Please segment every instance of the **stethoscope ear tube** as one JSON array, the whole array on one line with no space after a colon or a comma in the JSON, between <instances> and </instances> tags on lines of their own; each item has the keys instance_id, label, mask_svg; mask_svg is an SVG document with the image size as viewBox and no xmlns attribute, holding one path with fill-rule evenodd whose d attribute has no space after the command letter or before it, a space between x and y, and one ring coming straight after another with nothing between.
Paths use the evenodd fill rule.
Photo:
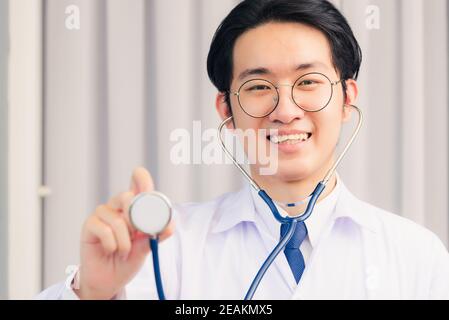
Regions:
<instances>
[{"instance_id":1,"label":"stethoscope ear tube","mask_svg":"<svg viewBox=\"0 0 449 320\"><path fill-rule=\"evenodd\" d=\"M271 211L274 216L279 222L284 224L292 221L290 220L294 220L298 222L306 220L310 216L319 197L326 187L324 183L320 182L316 187L312 194L307 206L306 211L300 215L292 217L282 217L273 201L263 189L259 190L258 194L264 201L269 207Z\"/></svg>"},{"instance_id":2,"label":"stethoscope ear tube","mask_svg":"<svg viewBox=\"0 0 449 320\"><path fill-rule=\"evenodd\" d=\"M343 150L331 168L330 168L322 181L318 183L315 189L311 195L305 212L297 216L291 217L282 217L273 201L265 191L259 187L259 186L236 160L230 151L227 149L222 137L221 133L226 124L232 120L232 117L225 119L220 125L218 129L218 138L222 148L226 155L232 160L234 164L257 192L258 194L268 206L274 216L280 223L289 225L289 228L286 234L272 251L263 264L253 281L245 297L245 301L252 299L254 294L264 275L279 253L283 250L293 234L297 223L306 220L312 213L316 203L319 197L325 188L327 183L334 173L337 167L360 131L363 121L363 113L356 105L347 105L353 108L358 112L359 117L357 126Z\"/></svg>"}]
</instances>

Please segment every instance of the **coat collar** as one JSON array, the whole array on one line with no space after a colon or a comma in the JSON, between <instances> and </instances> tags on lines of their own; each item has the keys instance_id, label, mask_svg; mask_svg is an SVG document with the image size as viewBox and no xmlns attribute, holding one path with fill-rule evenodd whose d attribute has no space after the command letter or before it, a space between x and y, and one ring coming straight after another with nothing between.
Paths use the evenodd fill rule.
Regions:
<instances>
[{"instance_id":1,"label":"coat collar","mask_svg":"<svg viewBox=\"0 0 449 320\"><path fill-rule=\"evenodd\" d=\"M250 185L248 182L240 191L226 195L218 206L216 213L216 223L212 228L212 232L215 233L223 232L228 230L243 222L251 222L255 223L255 212L254 203L252 203Z\"/></svg>"},{"instance_id":2,"label":"coat collar","mask_svg":"<svg viewBox=\"0 0 449 320\"><path fill-rule=\"evenodd\" d=\"M342 182L340 195L337 203L333 217L334 221L341 219L347 219L355 223L359 226L366 229L376 233L378 232L380 227L379 222L374 213L375 207L365 202L360 200L352 194Z\"/></svg>"}]
</instances>

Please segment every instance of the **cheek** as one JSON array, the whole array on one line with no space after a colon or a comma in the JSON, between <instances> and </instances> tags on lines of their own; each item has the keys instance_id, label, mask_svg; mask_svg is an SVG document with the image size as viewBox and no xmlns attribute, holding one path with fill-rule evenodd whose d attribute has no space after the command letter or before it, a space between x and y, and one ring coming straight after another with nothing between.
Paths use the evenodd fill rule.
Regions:
<instances>
[{"instance_id":1,"label":"cheek","mask_svg":"<svg viewBox=\"0 0 449 320\"><path fill-rule=\"evenodd\" d=\"M234 118L236 125L237 129L244 130L242 131L249 130L254 130L256 133L258 129L262 128L262 124L260 120L259 119L255 119L250 117L245 114L234 114Z\"/></svg>"},{"instance_id":2,"label":"cheek","mask_svg":"<svg viewBox=\"0 0 449 320\"><path fill-rule=\"evenodd\" d=\"M334 112L332 113L326 114L321 117L315 121L315 143L321 148L326 149L330 148L334 148L337 143L340 134L341 126L341 120L342 122L341 114Z\"/></svg>"},{"instance_id":3,"label":"cheek","mask_svg":"<svg viewBox=\"0 0 449 320\"><path fill-rule=\"evenodd\" d=\"M233 100L232 108L234 120L237 129L244 130L252 129L253 130L257 130L264 127L262 127L263 123L263 119L255 118L249 116L243 111L235 100Z\"/></svg>"},{"instance_id":4,"label":"cheek","mask_svg":"<svg viewBox=\"0 0 449 320\"><path fill-rule=\"evenodd\" d=\"M251 148L257 147L260 142L258 132L262 128L263 120L250 117L240 110L234 113L234 118L236 129L235 134L239 135L239 139L243 144L244 149L246 154L249 147L248 143L251 144ZM245 137L245 139L242 138Z\"/></svg>"}]
</instances>

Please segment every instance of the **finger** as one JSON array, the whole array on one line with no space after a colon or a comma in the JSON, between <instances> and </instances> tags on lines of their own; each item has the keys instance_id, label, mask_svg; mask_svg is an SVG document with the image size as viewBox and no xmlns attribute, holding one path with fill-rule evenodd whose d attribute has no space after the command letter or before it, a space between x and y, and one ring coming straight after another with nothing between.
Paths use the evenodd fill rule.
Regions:
<instances>
[{"instance_id":1,"label":"finger","mask_svg":"<svg viewBox=\"0 0 449 320\"><path fill-rule=\"evenodd\" d=\"M171 220L167 226L158 236L159 241L163 241L168 238L174 233L175 225L173 220ZM147 234L140 231L136 231L133 235L132 240L134 244L134 241L143 238L147 238L147 239L151 236Z\"/></svg>"},{"instance_id":2,"label":"finger","mask_svg":"<svg viewBox=\"0 0 449 320\"><path fill-rule=\"evenodd\" d=\"M167 226L159 236L159 240L162 241L166 239L171 236L174 232L175 226L174 220L172 219Z\"/></svg>"},{"instance_id":3,"label":"finger","mask_svg":"<svg viewBox=\"0 0 449 320\"><path fill-rule=\"evenodd\" d=\"M116 212L103 205L98 208L95 213L98 218L105 223L112 229L117 245L117 250L120 256L125 260L131 249L131 233L123 216Z\"/></svg>"},{"instance_id":4,"label":"finger","mask_svg":"<svg viewBox=\"0 0 449 320\"><path fill-rule=\"evenodd\" d=\"M130 188L132 192L136 195L142 192L150 192L154 190L154 184L152 178L150 174L145 168L141 167L137 167L133 172L131 180L131 184Z\"/></svg>"},{"instance_id":5,"label":"finger","mask_svg":"<svg viewBox=\"0 0 449 320\"><path fill-rule=\"evenodd\" d=\"M135 196L131 191L126 191L128 192L123 192L113 197L108 201L107 206L114 210L118 210L117 211L122 213L128 227L132 233L136 231L130 220L129 213L129 208Z\"/></svg>"},{"instance_id":6,"label":"finger","mask_svg":"<svg viewBox=\"0 0 449 320\"><path fill-rule=\"evenodd\" d=\"M101 244L103 249L107 255L113 254L117 249L117 244L112 229L108 225L103 223L97 216L93 215L87 219L86 228L84 228L88 234L86 238L86 242L94 243L94 242L99 240Z\"/></svg>"},{"instance_id":7,"label":"finger","mask_svg":"<svg viewBox=\"0 0 449 320\"><path fill-rule=\"evenodd\" d=\"M150 237L147 235L142 233L138 233L140 234L133 240L133 245L131 251L129 255L129 259L134 259L138 258L139 259L146 256L150 250L149 241ZM173 234L174 230L174 223L172 219L169 224L165 230L159 235L159 241L162 242Z\"/></svg>"},{"instance_id":8,"label":"finger","mask_svg":"<svg viewBox=\"0 0 449 320\"><path fill-rule=\"evenodd\" d=\"M129 260L140 259L146 256L150 251L149 240L149 236L141 234L143 235L133 241L133 245L130 253L128 258Z\"/></svg>"}]
</instances>

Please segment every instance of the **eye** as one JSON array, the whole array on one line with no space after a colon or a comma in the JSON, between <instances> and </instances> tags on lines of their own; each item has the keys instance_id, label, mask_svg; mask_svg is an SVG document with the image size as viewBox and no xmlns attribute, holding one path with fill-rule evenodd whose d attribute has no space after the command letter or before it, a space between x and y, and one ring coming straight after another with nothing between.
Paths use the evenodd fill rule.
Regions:
<instances>
[{"instance_id":1,"label":"eye","mask_svg":"<svg viewBox=\"0 0 449 320\"><path fill-rule=\"evenodd\" d=\"M269 86L260 84L261 85L255 85L251 86L245 90L249 91L257 91L270 90L271 88Z\"/></svg>"},{"instance_id":2,"label":"eye","mask_svg":"<svg viewBox=\"0 0 449 320\"><path fill-rule=\"evenodd\" d=\"M298 86L308 86L318 83L313 80L303 80L299 82L298 81Z\"/></svg>"}]
</instances>

